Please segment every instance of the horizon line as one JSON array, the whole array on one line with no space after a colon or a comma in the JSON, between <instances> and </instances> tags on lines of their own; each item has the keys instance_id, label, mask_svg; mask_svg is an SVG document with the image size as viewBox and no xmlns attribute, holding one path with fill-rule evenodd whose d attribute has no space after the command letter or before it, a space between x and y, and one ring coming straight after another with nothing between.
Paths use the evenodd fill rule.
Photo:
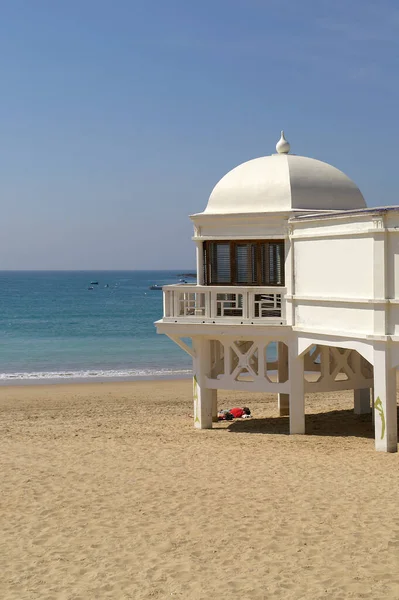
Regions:
<instances>
[{"instance_id":1,"label":"horizon line","mask_svg":"<svg viewBox=\"0 0 399 600\"><path fill-rule=\"evenodd\" d=\"M61 269L26 269L22 268L18 269L0 269L0 273L9 272L83 272L134 272L157 271L179 271L196 272L196 268L195 267L191 268L182 269L170 268L162 268L140 269Z\"/></svg>"}]
</instances>

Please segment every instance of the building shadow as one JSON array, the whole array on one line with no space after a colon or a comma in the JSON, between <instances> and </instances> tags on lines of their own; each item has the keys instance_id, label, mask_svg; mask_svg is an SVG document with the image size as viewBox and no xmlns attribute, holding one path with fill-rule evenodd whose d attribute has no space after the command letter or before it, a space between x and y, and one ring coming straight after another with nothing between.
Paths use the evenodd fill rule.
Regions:
<instances>
[{"instance_id":1,"label":"building shadow","mask_svg":"<svg viewBox=\"0 0 399 600\"><path fill-rule=\"evenodd\" d=\"M274 434L289 435L289 417L271 417L269 418L256 418L231 421L226 429L231 432L238 433Z\"/></svg>"},{"instance_id":2,"label":"building shadow","mask_svg":"<svg viewBox=\"0 0 399 600\"><path fill-rule=\"evenodd\" d=\"M305 427L306 435L338 437L351 437L374 438L374 427L371 414L359 415L354 414L353 410L349 409L347 410L340 410L311 414L307 414L305 418ZM270 417L268 418L258 418L239 420L235 420L228 425L227 430L233 433L279 434L284 436L289 434L289 417Z\"/></svg>"}]
</instances>

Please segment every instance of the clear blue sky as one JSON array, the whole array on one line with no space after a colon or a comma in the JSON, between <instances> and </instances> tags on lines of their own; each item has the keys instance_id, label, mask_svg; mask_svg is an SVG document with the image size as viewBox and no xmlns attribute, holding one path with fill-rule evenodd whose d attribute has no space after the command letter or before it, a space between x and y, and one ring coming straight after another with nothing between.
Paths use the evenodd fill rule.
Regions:
<instances>
[{"instance_id":1,"label":"clear blue sky","mask_svg":"<svg viewBox=\"0 0 399 600\"><path fill-rule=\"evenodd\" d=\"M322 159L345 171L359 185L369 205L399 204L397 188L399 123L399 3L394 0L2 0L0 27L0 189L2 209L0 223L0 269L103 269L192 268L195 262L189 214L203 210L212 187L227 171L245 160L272 153L281 128L285 129L293 152Z\"/></svg>"}]
</instances>

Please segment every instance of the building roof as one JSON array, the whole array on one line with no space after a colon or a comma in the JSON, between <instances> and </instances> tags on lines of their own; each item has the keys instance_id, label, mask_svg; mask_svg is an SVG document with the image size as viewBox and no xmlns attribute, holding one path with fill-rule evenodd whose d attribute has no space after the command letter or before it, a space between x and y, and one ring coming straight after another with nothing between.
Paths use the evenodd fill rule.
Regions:
<instances>
[{"instance_id":1,"label":"building roof","mask_svg":"<svg viewBox=\"0 0 399 600\"><path fill-rule=\"evenodd\" d=\"M229 172L217 183L210 196L205 214L261 213L297 210L341 210L363 208L367 205L357 185L341 171L324 162L311 158L288 154L290 147L283 135L276 146L277 154L254 159L239 165Z\"/></svg>"},{"instance_id":2,"label":"building roof","mask_svg":"<svg viewBox=\"0 0 399 600\"><path fill-rule=\"evenodd\" d=\"M366 207L358 209L353 209L333 211L328 211L313 213L306 213L304 214L296 213L291 216L289 220L290 222L311 220L318 219L325 219L345 217L357 217L373 215L379 215L379 216L391 213L399 212L399 205L387 205L389 206L370 207Z\"/></svg>"}]
</instances>

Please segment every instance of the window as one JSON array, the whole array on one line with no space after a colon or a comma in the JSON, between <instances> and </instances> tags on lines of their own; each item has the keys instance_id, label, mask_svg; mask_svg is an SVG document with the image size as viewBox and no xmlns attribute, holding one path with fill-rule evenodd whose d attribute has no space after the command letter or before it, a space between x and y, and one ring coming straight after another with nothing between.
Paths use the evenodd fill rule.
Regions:
<instances>
[{"instance_id":1,"label":"window","mask_svg":"<svg viewBox=\"0 0 399 600\"><path fill-rule=\"evenodd\" d=\"M207 285L236 285L259 286L284 286L284 240L268 241L204 242L204 280Z\"/></svg>"},{"instance_id":2,"label":"window","mask_svg":"<svg viewBox=\"0 0 399 600\"><path fill-rule=\"evenodd\" d=\"M231 271L231 260L230 243L218 243L216 244L211 244L210 249L210 253L209 270L211 279L217 284L230 283Z\"/></svg>"},{"instance_id":3,"label":"window","mask_svg":"<svg viewBox=\"0 0 399 600\"><path fill-rule=\"evenodd\" d=\"M256 245L252 243L237 243L235 246L235 255L236 277L236 283L244 285L256 285L257 279L256 266L257 268L256 253Z\"/></svg>"}]
</instances>

